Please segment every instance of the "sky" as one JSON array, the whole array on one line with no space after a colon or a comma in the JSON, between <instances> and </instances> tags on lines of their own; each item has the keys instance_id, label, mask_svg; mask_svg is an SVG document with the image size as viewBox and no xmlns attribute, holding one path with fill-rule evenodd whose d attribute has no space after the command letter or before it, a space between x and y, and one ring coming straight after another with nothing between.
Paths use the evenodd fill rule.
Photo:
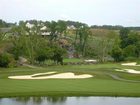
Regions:
<instances>
[{"instance_id":1,"label":"sky","mask_svg":"<svg viewBox=\"0 0 140 105\"><path fill-rule=\"evenodd\" d=\"M140 26L140 0L0 0L0 19L3 19L4 21L11 22L17 22L21 20L29 20L34 19L46 21L46 20L50 21L53 20L57 21L58 20L67 20L78 21L86 23L89 25L113 25L132 26Z\"/></svg>"}]
</instances>

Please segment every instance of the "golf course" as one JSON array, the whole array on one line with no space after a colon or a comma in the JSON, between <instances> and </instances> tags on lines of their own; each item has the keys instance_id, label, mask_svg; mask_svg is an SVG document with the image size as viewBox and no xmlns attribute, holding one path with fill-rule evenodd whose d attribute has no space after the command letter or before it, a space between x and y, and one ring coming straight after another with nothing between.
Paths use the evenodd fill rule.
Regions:
<instances>
[{"instance_id":1,"label":"golf course","mask_svg":"<svg viewBox=\"0 0 140 105\"><path fill-rule=\"evenodd\" d=\"M140 66L125 65L121 65L121 63L103 63L105 64L101 64L79 65L65 65L61 66L61 65L42 67L31 68L27 67L7 68L1 68L0 71L0 97L4 97L23 96L116 96L139 97L140 95ZM11 76L31 76L35 78L33 79L28 78L26 79L24 78L20 79L12 78L8 78ZM70 76L77 76L77 77L81 75L90 76L86 78L73 78L67 77L67 73ZM131 69L138 72L131 73L126 71L127 69ZM47 77L47 76L52 78L48 78L40 79L37 77ZM64 73L66 78L60 78L61 75L64 76ZM59 75L59 77L58 78L55 76ZM52 77L54 76L55 78Z\"/></svg>"}]
</instances>

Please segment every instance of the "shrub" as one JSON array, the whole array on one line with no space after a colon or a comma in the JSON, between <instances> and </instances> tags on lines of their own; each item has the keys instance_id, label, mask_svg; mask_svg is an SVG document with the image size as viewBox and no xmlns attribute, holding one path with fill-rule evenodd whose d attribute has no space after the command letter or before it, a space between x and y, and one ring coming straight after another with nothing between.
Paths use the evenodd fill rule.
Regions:
<instances>
[{"instance_id":1,"label":"shrub","mask_svg":"<svg viewBox=\"0 0 140 105\"><path fill-rule=\"evenodd\" d=\"M136 57L136 46L134 45L131 45L127 46L127 47L123 49L125 57Z\"/></svg>"},{"instance_id":2,"label":"shrub","mask_svg":"<svg viewBox=\"0 0 140 105\"><path fill-rule=\"evenodd\" d=\"M137 58L136 57L128 57L124 59L127 61L135 61L133 62L137 61Z\"/></svg>"},{"instance_id":3,"label":"shrub","mask_svg":"<svg viewBox=\"0 0 140 105\"><path fill-rule=\"evenodd\" d=\"M0 55L0 67L11 67L15 66L15 62L16 63L12 55L7 53L4 53Z\"/></svg>"},{"instance_id":4,"label":"shrub","mask_svg":"<svg viewBox=\"0 0 140 105\"><path fill-rule=\"evenodd\" d=\"M123 53L122 49L118 47L114 47L112 50L111 55L114 59L116 62L123 61L124 59Z\"/></svg>"}]
</instances>

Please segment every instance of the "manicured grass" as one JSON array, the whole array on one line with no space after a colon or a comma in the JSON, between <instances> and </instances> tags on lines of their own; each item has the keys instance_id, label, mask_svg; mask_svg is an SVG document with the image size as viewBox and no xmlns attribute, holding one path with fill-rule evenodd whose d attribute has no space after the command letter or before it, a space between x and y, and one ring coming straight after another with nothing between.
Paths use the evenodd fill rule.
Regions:
<instances>
[{"instance_id":1,"label":"manicured grass","mask_svg":"<svg viewBox=\"0 0 140 105\"><path fill-rule=\"evenodd\" d=\"M74 58L65 58L64 61L64 63L75 62L83 62L83 60L82 59Z\"/></svg>"},{"instance_id":2,"label":"manicured grass","mask_svg":"<svg viewBox=\"0 0 140 105\"><path fill-rule=\"evenodd\" d=\"M130 67L122 66L119 64L107 63L109 64L104 64L84 65L78 65L72 66L74 65L58 66L51 66L44 68L38 68L34 69L21 67L21 68L0 69L0 97L19 96L44 96L53 95L76 96L94 96L92 95L101 96L140 96L140 83L125 82L123 81L116 80L105 74L108 73L114 74L126 79L135 80L140 80L140 75L124 73L115 71L114 69L124 69L122 68L126 69L131 68L136 70L140 70L140 67ZM84 74L82 73L90 74L94 76L93 78L85 79L78 79L74 80L70 79L66 80L62 79L58 79L38 80L16 80L8 79L8 76L19 75L26 75L30 74L47 72L49 71L66 72L72 72L78 74Z\"/></svg>"}]
</instances>

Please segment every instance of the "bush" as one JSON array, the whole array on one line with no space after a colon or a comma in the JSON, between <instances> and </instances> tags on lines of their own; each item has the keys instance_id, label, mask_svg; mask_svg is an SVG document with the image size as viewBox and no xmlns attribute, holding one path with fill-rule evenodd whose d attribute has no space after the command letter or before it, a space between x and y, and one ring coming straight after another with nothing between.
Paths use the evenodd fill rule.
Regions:
<instances>
[{"instance_id":1,"label":"bush","mask_svg":"<svg viewBox=\"0 0 140 105\"><path fill-rule=\"evenodd\" d=\"M136 57L128 57L124 59L126 60L124 61L135 61L133 62L137 61L137 58Z\"/></svg>"},{"instance_id":2,"label":"bush","mask_svg":"<svg viewBox=\"0 0 140 105\"><path fill-rule=\"evenodd\" d=\"M12 55L7 53L4 53L0 55L0 67L11 67L15 66L15 62L16 63Z\"/></svg>"},{"instance_id":3,"label":"bush","mask_svg":"<svg viewBox=\"0 0 140 105\"><path fill-rule=\"evenodd\" d=\"M123 49L124 52L124 56L127 57L136 57L136 46L134 45L131 45L127 46L127 47Z\"/></svg>"},{"instance_id":4,"label":"bush","mask_svg":"<svg viewBox=\"0 0 140 105\"><path fill-rule=\"evenodd\" d=\"M111 55L114 59L116 62L123 61L124 59L123 53L122 49L118 47L114 47L112 50Z\"/></svg>"}]
</instances>

